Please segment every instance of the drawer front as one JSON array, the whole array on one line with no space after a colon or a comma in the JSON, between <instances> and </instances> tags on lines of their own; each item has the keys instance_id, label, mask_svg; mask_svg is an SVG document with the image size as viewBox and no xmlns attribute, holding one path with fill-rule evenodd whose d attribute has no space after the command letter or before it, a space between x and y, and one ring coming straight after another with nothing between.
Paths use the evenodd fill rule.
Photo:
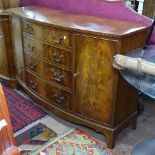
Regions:
<instances>
[{"instance_id":1,"label":"drawer front","mask_svg":"<svg viewBox=\"0 0 155 155\"><path fill-rule=\"evenodd\" d=\"M30 89L34 91L39 95L50 102L55 104L56 105L63 107L70 110L71 109L72 95L70 93L59 88L46 82L42 79L38 77L27 71L26 74L27 72L27 78L28 76L27 81L28 79L27 83Z\"/></svg>"},{"instance_id":2,"label":"drawer front","mask_svg":"<svg viewBox=\"0 0 155 155\"><path fill-rule=\"evenodd\" d=\"M27 36L24 36L24 48L27 52L31 52L30 53L40 57L43 58L47 59L48 61L53 63L58 64L71 68L71 57L72 53L69 51L62 50L42 43L31 38Z\"/></svg>"},{"instance_id":3,"label":"drawer front","mask_svg":"<svg viewBox=\"0 0 155 155\"><path fill-rule=\"evenodd\" d=\"M72 87L72 75L70 71L64 70L49 64L42 61L30 55L25 53L25 59L26 67L35 72L42 77L42 78L47 79L62 85L63 86L70 88Z\"/></svg>"},{"instance_id":4,"label":"drawer front","mask_svg":"<svg viewBox=\"0 0 155 155\"><path fill-rule=\"evenodd\" d=\"M23 31L27 33L28 34L33 35L34 37L39 39L40 40L45 41L47 42L58 46L71 47L71 37L69 32L68 31L56 29L51 27L35 23L27 21L23 21Z\"/></svg>"}]
</instances>

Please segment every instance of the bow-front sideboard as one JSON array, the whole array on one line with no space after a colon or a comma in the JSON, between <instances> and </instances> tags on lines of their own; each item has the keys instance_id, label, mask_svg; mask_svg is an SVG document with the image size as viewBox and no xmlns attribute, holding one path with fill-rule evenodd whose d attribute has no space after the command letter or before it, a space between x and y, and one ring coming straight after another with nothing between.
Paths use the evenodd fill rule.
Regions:
<instances>
[{"instance_id":1,"label":"bow-front sideboard","mask_svg":"<svg viewBox=\"0 0 155 155\"><path fill-rule=\"evenodd\" d=\"M129 51L142 46L145 40L148 31L148 27L133 23L77 14L72 14L64 12L60 10L56 10L35 6L31 7L26 7L11 9L11 13L12 32L15 58L16 72L16 78L18 82L32 98L36 103L41 104L58 116L69 121L84 125L104 134L108 147L113 149L116 137L121 130L130 124L135 126L137 117L137 103L138 93L121 78L118 71L114 69L112 65L113 61L113 56L118 53L124 54Z\"/></svg>"}]
</instances>

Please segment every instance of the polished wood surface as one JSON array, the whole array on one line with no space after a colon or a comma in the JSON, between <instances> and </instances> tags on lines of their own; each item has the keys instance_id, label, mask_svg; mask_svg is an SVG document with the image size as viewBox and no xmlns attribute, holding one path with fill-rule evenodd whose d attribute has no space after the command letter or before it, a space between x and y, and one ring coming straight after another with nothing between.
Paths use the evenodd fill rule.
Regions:
<instances>
[{"instance_id":1,"label":"polished wood surface","mask_svg":"<svg viewBox=\"0 0 155 155\"><path fill-rule=\"evenodd\" d=\"M76 60L75 65L75 74L77 74L77 76L75 82L76 99L75 99L77 106L75 109L76 112L82 115L97 121L102 122L107 124L111 124L112 122L112 115L110 115L114 112L112 110L113 102L115 94L114 89L117 83L116 78L113 67L112 68L113 56L118 52L117 45L117 41L101 39L99 37L98 39L91 37L76 36L75 44L75 56Z\"/></svg>"},{"instance_id":2,"label":"polished wood surface","mask_svg":"<svg viewBox=\"0 0 155 155\"><path fill-rule=\"evenodd\" d=\"M112 67L113 60L113 56L118 53L124 54L129 51L142 46L147 35L148 27L141 25L127 22L82 15L65 13L65 12L58 10L54 10L41 7L24 7L24 8L11 9L12 30L15 49L14 51L16 58L16 66L17 72L16 77L18 82L29 94L36 102L41 104L57 115L69 121L81 124L90 127L99 132L103 133L106 139L107 144L109 148L113 148L118 134L120 131L130 124L135 125L137 118L137 104L138 92L128 85L121 77L117 70Z\"/></svg>"},{"instance_id":3,"label":"polished wood surface","mask_svg":"<svg viewBox=\"0 0 155 155\"><path fill-rule=\"evenodd\" d=\"M25 69L24 60L23 53L20 51L23 51L22 40L21 28L20 19L16 17L13 17L11 22L13 30L12 28L12 35L14 47L14 59L16 67L16 74L24 81L26 80L25 73Z\"/></svg>"},{"instance_id":4,"label":"polished wood surface","mask_svg":"<svg viewBox=\"0 0 155 155\"><path fill-rule=\"evenodd\" d=\"M69 69L71 68L71 64L72 52L69 50L63 50L63 48L59 47L60 48L53 47L49 45L46 43L44 43L33 38L29 36L24 35L24 48L25 52L29 53L34 56L36 56L43 59L47 62L50 63L55 64L62 67L67 67ZM47 52L44 52L45 51Z\"/></svg>"},{"instance_id":5,"label":"polished wood surface","mask_svg":"<svg viewBox=\"0 0 155 155\"><path fill-rule=\"evenodd\" d=\"M72 97L71 93L64 90L60 87L58 87L54 85L51 84L53 83L50 83L40 78L31 72L27 70L28 80L28 85L30 88L30 89L34 91L39 95L50 102L52 104L57 104L55 105L63 107L67 109L71 109Z\"/></svg>"},{"instance_id":6,"label":"polished wood surface","mask_svg":"<svg viewBox=\"0 0 155 155\"><path fill-rule=\"evenodd\" d=\"M11 8L18 7L20 3L20 0L0 0L0 9L7 9Z\"/></svg>"},{"instance_id":7,"label":"polished wood surface","mask_svg":"<svg viewBox=\"0 0 155 155\"><path fill-rule=\"evenodd\" d=\"M46 8L36 6L33 6L29 7L17 8L11 9L12 14L18 16L29 19L39 22L43 22L45 24L51 24L54 26L60 27L64 27L64 29L70 29L74 30L83 31L95 34L99 34L103 35L103 34L111 36L118 36L118 37L122 35L127 36L125 35L130 35L136 31L143 31L145 30L145 26L138 24L125 21L111 20L92 16L82 15L70 14L60 10L53 10ZM35 27L35 32L39 34L40 34L39 29L39 27ZM30 31L34 31L30 27Z\"/></svg>"},{"instance_id":8,"label":"polished wood surface","mask_svg":"<svg viewBox=\"0 0 155 155\"><path fill-rule=\"evenodd\" d=\"M26 33L31 35L40 40L45 40L46 42L62 46L70 47L71 46L70 39L70 35L67 31L63 31L59 29L56 29L46 26L34 23L35 22L24 21L24 19L22 24L23 28L23 32L27 32Z\"/></svg>"},{"instance_id":9,"label":"polished wood surface","mask_svg":"<svg viewBox=\"0 0 155 155\"><path fill-rule=\"evenodd\" d=\"M68 88L68 89L72 87L72 78L71 74L72 75L71 71L65 70L52 65L48 63L46 63L46 61L40 59L32 56L26 53L25 54L25 64L27 68L41 76L43 78L64 86L64 87Z\"/></svg>"},{"instance_id":10,"label":"polished wood surface","mask_svg":"<svg viewBox=\"0 0 155 155\"><path fill-rule=\"evenodd\" d=\"M11 36L10 23L8 9L12 7L16 7L19 6L20 0L0 0L0 78L4 79L10 87L15 87L16 83L15 76L15 69L13 55L12 43Z\"/></svg>"},{"instance_id":11,"label":"polished wood surface","mask_svg":"<svg viewBox=\"0 0 155 155\"><path fill-rule=\"evenodd\" d=\"M15 69L13 56L12 43L11 38L11 34L9 18L8 16L0 16L0 77L6 80L8 83L9 84L13 86L13 84L15 81Z\"/></svg>"},{"instance_id":12,"label":"polished wood surface","mask_svg":"<svg viewBox=\"0 0 155 155\"><path fill-rule=\"evenodd\" d=\"M20 153L17 147L15 147L14 137L13 136L12 127L10 119L10 117L6 101L4 92L3 91L1 84L0 85L0 121L5 119L7 123L7 126L3 127L1 131L0 129L1 140L0 138L0 154L3 155L19 155Z\"/></svg>"},{"instance_id":13,"label":"polished wood surface","mask_svg":"<svg viewBox=\"0 0 155 155\"><path fill-rule=\"evenodd\" d=\"M153 19L155 11L155 0L144 0L143 11L143 15L147 16Z\"/></svg>"}]
</instances>

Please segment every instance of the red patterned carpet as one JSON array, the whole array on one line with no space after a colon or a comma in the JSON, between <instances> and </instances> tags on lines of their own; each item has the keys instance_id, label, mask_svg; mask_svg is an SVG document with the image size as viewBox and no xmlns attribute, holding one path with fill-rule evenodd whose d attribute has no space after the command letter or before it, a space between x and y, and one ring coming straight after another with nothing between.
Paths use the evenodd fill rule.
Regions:
<instances>
[{"instance_id":1,"label":"red patterned carpet","mask_svg":"<svg viewBox=\"0 0 155 155\"><path fill-rule=\"evenodd\" d=\"M11 122L13 127L13 131L15 132L23 128L33 122L45 116L46 114L46 112L45 112L34 105L33 104L33 103L27 100L23 97L17 93L13 90L9 88L3 84L3 88L8 105L9 110L10 112Z\"/></svg>"}]
</instances>

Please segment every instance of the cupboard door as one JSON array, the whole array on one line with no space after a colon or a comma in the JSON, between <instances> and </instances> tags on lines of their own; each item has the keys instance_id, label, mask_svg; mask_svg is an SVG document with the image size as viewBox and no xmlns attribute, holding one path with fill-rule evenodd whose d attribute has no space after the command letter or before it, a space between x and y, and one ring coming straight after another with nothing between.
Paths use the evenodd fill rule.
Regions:
<instances>
[{"instance_id":1,"label":"cupboard door","mask_svg":"<svg viewBox=\"0 0 155 155\"><path fill-rule=\"evenodd\" d=\"M14 48L14 53L16 69L16 74L18 77L19 78L24 82L26 81L25 78L26 80L25 73L25 66L24 62L23 49L22 41L21 26L20 18L14 16L14 17L11 18L12 26L12 36Z\"/></svg>"},{"instance_id":2,"label":"cupboard door","mask_svg":"<svg viewBox=\"0 0 155 155\"><path fill-rule=\"evenodd\" d=\"M3 29L3 21L0 17L0 77L3 76L9 77L8 70L8 64L7 57L6 53L5 40Z\"/></svg>"},{"instance_id":3,"label":"cupboard door","mask_svg":"<svg viewBox=\"0 0 155 155\"><path fill-rule=\"evenodd\" d=\"M110 124L112 121L113 108L113 104L115 89L115 84L117 79L114 73L114 70L112 66L113 58L113 57L116 53L117 49L117 42L115 41L89 37L77 35L75 37L75 71L75 75L77 75L75 81L75 112L79 114L99 122Z\"/></svg>"},{"instance_id":4,"label":"cupboard door","mask_svg":"<svg viewBox=\"0 0 155 155\"><path fill-rule=\"evenodd\" d=\"M9 18L8 16L4 17L6 16L1 16L0 19L0 77L1 77L8 80L11 78L14 78L15 74L15 68L14 63L13 54L12 47L11 36L10 27Z\"/></svg>"}]
</instances>

